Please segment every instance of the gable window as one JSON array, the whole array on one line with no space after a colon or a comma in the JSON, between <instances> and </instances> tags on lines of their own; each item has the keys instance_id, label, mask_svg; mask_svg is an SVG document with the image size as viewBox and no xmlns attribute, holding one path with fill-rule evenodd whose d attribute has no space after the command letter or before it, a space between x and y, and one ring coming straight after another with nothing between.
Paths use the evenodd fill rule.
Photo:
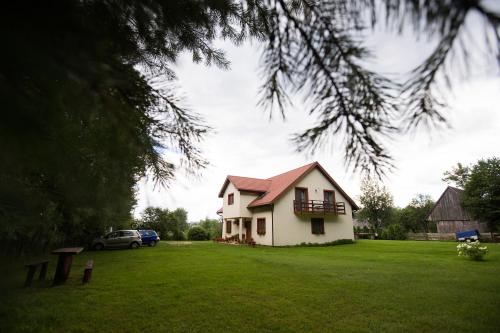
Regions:
<instances>
[{"instance_id":1,"label":"gable window","mask_svg":"<svg viewBox=\"0 0 500 333\"><path fill-rule=\"evenodd\" d=\"M228 193L228 205L233 205L234 203L234 193L230 193L229 195Z\"/></svg>"},{"instance_id":2,"label":"gable window","mask_svg":"<svg viewBox=\"0 0 500 333\"><path fill-rule=\"evenodd\" d=\"M261 235L265 235L266 231L266 219L264 218L257 218L257 234Z\"/></svg>"},{"instance_id":3,"label":"gable window","mask_svg":"<svg viewBox=\"0 0 500 333\"><path fill-rule=\"evenodd\" d=\"M229 234L231 233L232 222L230 221L226 221L226 233L230 233Z\"/></svg>"},{"instance_id":4,"label":"gable window","mask_svg":"<svg viewBox=\"0 0 500 333\"><path fill-rule=\"evenodd\" d=\"M325 234L324 229L324 219L322 218L312 218L311 221L311 228L312 234L317 234L317 235L321 234Z\"/></svg>"}]
</instances>

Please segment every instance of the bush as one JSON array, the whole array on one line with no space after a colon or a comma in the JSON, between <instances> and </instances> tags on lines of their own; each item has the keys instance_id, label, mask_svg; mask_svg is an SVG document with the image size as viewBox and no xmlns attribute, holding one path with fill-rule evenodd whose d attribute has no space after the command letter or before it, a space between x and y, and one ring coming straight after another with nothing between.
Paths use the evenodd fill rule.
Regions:
<instances>
[{"instance_id":1,"label":"bush","mask_svg":"<svg viewBox=\"0 0 500 333\"><path fill-rule=\"evenodd\" d=\"M198 241L207 240L209 239L209 235L207 231L201 227L197 226L195 226L188 230L188 239L191 240Z\"/></svg>"},{"instance_id":2,"label":"bush","mask_svg":"<svg viewBox=\"0 0 500 333\"><path fill-rule=\"evenodd\" d=\"M483 256L487 254L488 250L486 246L481 246L480 242L479 241L471 243L469 242L458 244L457 247L458 256L466 256L473 260L474 260L478 261L483 259Z\"/></svg>"},{"instance_id":3,"label":"bush","mask_svg":"<svg viewBox=\"0 0 500 333\"><path fill-rule=\"evenodd\" d=\"M405 231L403 227L399 224L392 224L385 228L382 232L381 237L382 239L393 240L403 240L407 238L406 232Z\"/></svg>"},{"instance_id":4,"label":"bush","mask_svg":"<svg viewBox=\"0 0 500 333\"><path fill-rule=\"evenodd\" d=\"M330 242L322 243L307 243L303 242L297 245L287 246L284 247L318 247L331 246L347 244L352 244L355 242L351 239L341 239Z\"/></svg>"}]
</instances>

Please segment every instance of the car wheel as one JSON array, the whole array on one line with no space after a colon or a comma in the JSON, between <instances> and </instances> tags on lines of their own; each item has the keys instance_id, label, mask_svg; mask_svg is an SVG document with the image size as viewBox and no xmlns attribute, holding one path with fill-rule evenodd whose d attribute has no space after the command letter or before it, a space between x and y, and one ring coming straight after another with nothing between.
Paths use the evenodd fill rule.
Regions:
<instances>
[{"instance_id":1,"label":"car wheel","mask_svg":"<svg viewBox=\"0 0 500 333\"><path fill-rule=\"evenodd\" d=\"M102 243L98 243L94 245L93 249L97 251L99 251L103 249L104 247Z\"/></svg>"},{"instance_id":2,"label":"car wheel","mask_svg":"<svg viewBox=\"0 0 500 333\"><path fill-rule=\"evenodd\" d=\"M156 246L156 241L153 241L148 244L151 248L152 247Z\"/></svg>"},{"instance_id":3,"label":"car wheel","mask_svg":"<svg viewBox=\"0 0 500 333\"><path fill-rule=\"evenodd\" d=\"M135 242L131 243L130 247L133 249L138 249L139 247L139 243Z\"/></svg>"}]
</instances>

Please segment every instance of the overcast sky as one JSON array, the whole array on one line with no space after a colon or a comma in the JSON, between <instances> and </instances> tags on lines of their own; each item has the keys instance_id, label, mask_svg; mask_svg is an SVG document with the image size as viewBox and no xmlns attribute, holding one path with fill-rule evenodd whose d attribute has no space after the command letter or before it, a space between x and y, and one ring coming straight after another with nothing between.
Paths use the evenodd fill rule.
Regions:
<instances>
[{"instance_id":1,"label":"overcast sky","mask_svg":"<svg viewBox=\"0 0 500 333\"><path fill-rule=\"evenodd\" d=\"M216 211L223 205L218 193L227 175L267 178L317 160L352 198L358 201L360 179L362 175L346 170L340 145L309 156L295 152L294 147L290 140L292 134L307 128L317 120L307 115L300 99L296 98L293 107L288 110L286 122L277 115L269 122L269 115L257 106L258 90L261 81L258 75L259 45L247 43L239 47L220 42L231 63L231 69L226 72L215 67L208 68L201 64L193 64L189 56L182 57L176 65L180 85L191 108L203 116L208 124L217 131L208 137L203 144L204 155L210 163L200 179L191 179L179 173L168 189L155 189L152 184L144 180L138 184L136 216L147 206L157 206L172 209L183 207L188 211L188 220L194 222L206 217L217 218ZM456 84L449 111L451 128L438 131L422 130L413 135L398 136L389 146L397 168L383 181L392 194L396 205L405 206L417 193L429 194L436 200L447 185L441 181L443 173L459 162L468 164L484 158L500 155L500 79L495 66L476 68L467 79ZM378 57L370 64L377 70L386 73L402 73L409 70L419 63L432 50L432 43L423 41L417 42L411 36L393 36L379 31L371 36L368 43Z\"/></svg>"}]
</instances>

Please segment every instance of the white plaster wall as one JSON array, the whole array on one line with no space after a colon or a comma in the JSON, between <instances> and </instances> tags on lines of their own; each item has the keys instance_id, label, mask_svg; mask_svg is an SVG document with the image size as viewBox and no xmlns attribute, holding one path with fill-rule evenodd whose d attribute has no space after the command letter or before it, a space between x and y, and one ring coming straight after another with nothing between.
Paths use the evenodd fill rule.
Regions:
<instances>
[{"instance_id":1,"label":"white plaster wall","mask_svg":"<svg viewBox=\"0 0 500 333\"><path fill-rule=\"evenodd\" d=\"M270 208L263 209L259 209L255 208L252 220L252 231L251 229L252 237L256 243L262 245L267 245L272 246L272 213ZM257 234L257 218L266 218L266 231L265 235L261 235Z\"/></svg>"},{"instance_id":2,"label":"white plaster wall","mask_svg":"<svg viewBox=\"0 0 500 333\"><path fill-rule=\"evenodd\" d=\"M245 192L241 193L240 191L239 196L239 216L242 217L252 217L252 212L246 207L250 204L249 203L256 199L259 195L245 193Z\"/></svg>"},{"instance_id":3,"label":"white plaster wall","mask_svg":"<svg viewBox=\"0 0 500 333\"><path fill-rule=\"evenodd\" d=\"M257 198L257 195L255 195L244 193L242 194L230 181L224 193L223 200L223 217L226 218L251 217L252 213L247 207L250 202ZM230 193L234 193L234 202L232 205L228 205L228 196Z\"/></svg>"},{"instance_id":4,"label":"white plaster wall","mask_svg":"<svg viewBox=\"0 0 500 333\"><path fill-rule=\"evenodd\" d=\"M326 215L317 214L313 215L311 214L302 216L294 214L293 205L293 201L295 198L295 189L294 187L289 190L275 203L274 210L274 245L278 246L287 245L295 245L303 242L322 243L333 241L339 239L354 239L352 213L352 209L350 204L316 168L295 185L295 187L304 187L308 188L308 200L323 200L323 190L334 190L336 202L345 202L346 214L336 216L332 214ZM312 234L311 229L311 217L324 217L324 224L325 234L321 235Z\"/></svg>"},{"instance_id":5,"label":"white plaster wall","mask_svg":"<svg viewBox=\"0 0 500 333\"><path fill-rule=\"evenodd\" d=\"M224 220L222 233L222 237L230 237L234 235L238 235L239 233L239 225L236 224L235 221L231 220L228 221L232 224L231 229L231 233L226 233L226 220Z\"/></svg>"},{"instance_id":6,"label":"white plaster wall","mask_svg":"<svg viewBox=\"0 0 500 333\"><path fill-rule=\"evenodd\" d=\"M234 186L230 181L224 193L223 200L223 217L226 218L235 218L240 216L240 193ZM234 202L232 205L228 205L228 194L231 194L229 193L234 193Z\"/></svg>"}]
</instances>

